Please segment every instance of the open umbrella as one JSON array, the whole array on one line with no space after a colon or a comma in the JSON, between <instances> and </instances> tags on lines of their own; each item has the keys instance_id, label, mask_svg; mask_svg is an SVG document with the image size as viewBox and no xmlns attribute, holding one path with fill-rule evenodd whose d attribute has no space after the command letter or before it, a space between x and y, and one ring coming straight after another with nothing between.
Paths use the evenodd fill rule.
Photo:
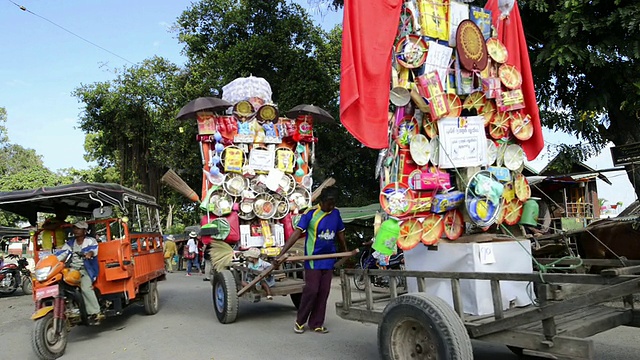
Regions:
<instances>
[{"instance_id":1,"label":"open umbrella","mask_svg":"<svg viewBox=\"0 0 640 360\"><path fill-rule=\"evenodd\" d=\"M227 101L219 98L211 97L200 97L191 101L181 108L176 118L179 119L184 119L188 118L195 117L196 113L200 111L208 110L221 109L225 109L234 105Z\"/></svg>"},{"instance_id":2,"label":"open umbrella","mask_svg":"<svg viewBox=\"0 0 640 360\"><path fill-rule=\"evenodd\" d=\"M311 115L315 121L320 122L334 122L335 120L327 111L317 106L304 104L302 104L294 107L290 110L286 112L287 117L295 119L300 115Z\"/></svg>"}]
</instances>

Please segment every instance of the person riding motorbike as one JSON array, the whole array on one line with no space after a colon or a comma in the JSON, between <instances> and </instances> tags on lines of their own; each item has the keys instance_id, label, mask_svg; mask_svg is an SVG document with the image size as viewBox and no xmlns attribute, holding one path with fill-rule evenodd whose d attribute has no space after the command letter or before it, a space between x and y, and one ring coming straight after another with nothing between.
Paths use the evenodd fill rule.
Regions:
<instances>
[{"instance_id":1,"label":"person riding motorbike","mask_svg":"<svg viewBox=\"0 0 640 360\"><path fill-rule=\"evenodd\" d=\"M97 278L98 272L98 262L97 258L98 252L98 244L95 238L87 236L88 225L84 220L73 224L73 230L74 238L65 243L62 248L62 252L72 253L72 257L70 267L80 271L81 275L81 291L89 319L90 325L97 325L102 318L99 304L92 285Z\"/></svg>"}]
</instances>

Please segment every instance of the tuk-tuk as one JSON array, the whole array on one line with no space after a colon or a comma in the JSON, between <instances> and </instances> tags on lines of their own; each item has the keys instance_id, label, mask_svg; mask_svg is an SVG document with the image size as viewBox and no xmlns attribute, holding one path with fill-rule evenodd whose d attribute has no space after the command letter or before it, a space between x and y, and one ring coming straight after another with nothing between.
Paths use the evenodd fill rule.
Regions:
<instances>
[{"instance_id":1,"label":"tuk-tuk","mask_svg":"<svg viewBox=\"0 0 640 360\"><path fill-rule=\"evenodd\" d=\"M88 226L88 236L98 239L97 264L98 273L93 286L100 307L100 317L120 315L125 307L137 301L143 301L146 314L152 315L158 312L158 298L157 281L165 279L163 251L163 237L160 230L159 207L152 197L116 184L77 183L69 185L0 193L0 208L26 217L32 225L37 226L39 213L53 213L62 205L67 213L78 220L85 219ZM55 359L63 355L67 344L67 334L74 325L90 325L80 289L80 271L70 268L71 256L68 251L64 252L53 242L51 249L43 249L40 241L45 230L39 227L31 236L36 269L32 278L35 312L31 317L35 321L32 337L33 349L41 359ZM58 228L71 229L72 224L63 224Z\"/></svg>"}]
</instances>

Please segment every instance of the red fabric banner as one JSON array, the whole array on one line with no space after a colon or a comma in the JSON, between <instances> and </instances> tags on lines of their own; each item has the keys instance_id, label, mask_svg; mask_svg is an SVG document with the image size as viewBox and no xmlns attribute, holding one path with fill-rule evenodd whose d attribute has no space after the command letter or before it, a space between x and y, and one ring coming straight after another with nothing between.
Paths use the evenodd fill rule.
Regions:
<instances>
[{"instance_id":1,"label":"red fabric banner","mask_svg":"<svg viewBox=\"0 0 640 360\"><path fill-rule=\"evenodd\" d=\"M352 0L345 0L344 5L341 65L340 104L340 118L343 125L356 139L369 148L381 149L388 147L388 109L391 73L391 54L399 21L402 0L378 0L374 1Z\"/></svg>"},{"instance_id":2,"label":"red fabric banner","mask_svg":"<svg viewBox=\"0 0 640 360\"><path fill-rule=\"evenodd\" d=\"M534 85L526 40L518 7L516 0L514 6L508 17L503 18L501 12L498 8L498 0L489 0L484 8L492 11L492 21L494 26L498 32L498 37L503 43L507 49L508 53L508 58L507 63L516 67L520 72L522 76L522 84L521 88L523 93L525 104L525 108L520 110L523 115L528 114L531 118L533 124L534 130L533 136L528 140L521 143L529 161L535 159L540 152L544 148L544 143L538 107L536 100Z\"/></svg>"}]
</instances>

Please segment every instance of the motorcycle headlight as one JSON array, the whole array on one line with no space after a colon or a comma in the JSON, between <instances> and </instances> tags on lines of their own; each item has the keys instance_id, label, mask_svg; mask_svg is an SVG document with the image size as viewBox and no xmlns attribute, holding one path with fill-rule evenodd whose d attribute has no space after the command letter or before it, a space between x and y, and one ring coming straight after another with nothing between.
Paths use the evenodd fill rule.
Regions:
<instances>
[{"instance_id":1,"label":"motorcycle headlight","mask_svg":"<svg viewBox=\"0 0 640 360\"><path fill-rule=\"evenodd\" d=\"M35 277L37 281L45 281L49 275L51 271L52 267L51 266L47 266L47 267L40 268L35 270Z\"/></svg>"}]
</instances>

